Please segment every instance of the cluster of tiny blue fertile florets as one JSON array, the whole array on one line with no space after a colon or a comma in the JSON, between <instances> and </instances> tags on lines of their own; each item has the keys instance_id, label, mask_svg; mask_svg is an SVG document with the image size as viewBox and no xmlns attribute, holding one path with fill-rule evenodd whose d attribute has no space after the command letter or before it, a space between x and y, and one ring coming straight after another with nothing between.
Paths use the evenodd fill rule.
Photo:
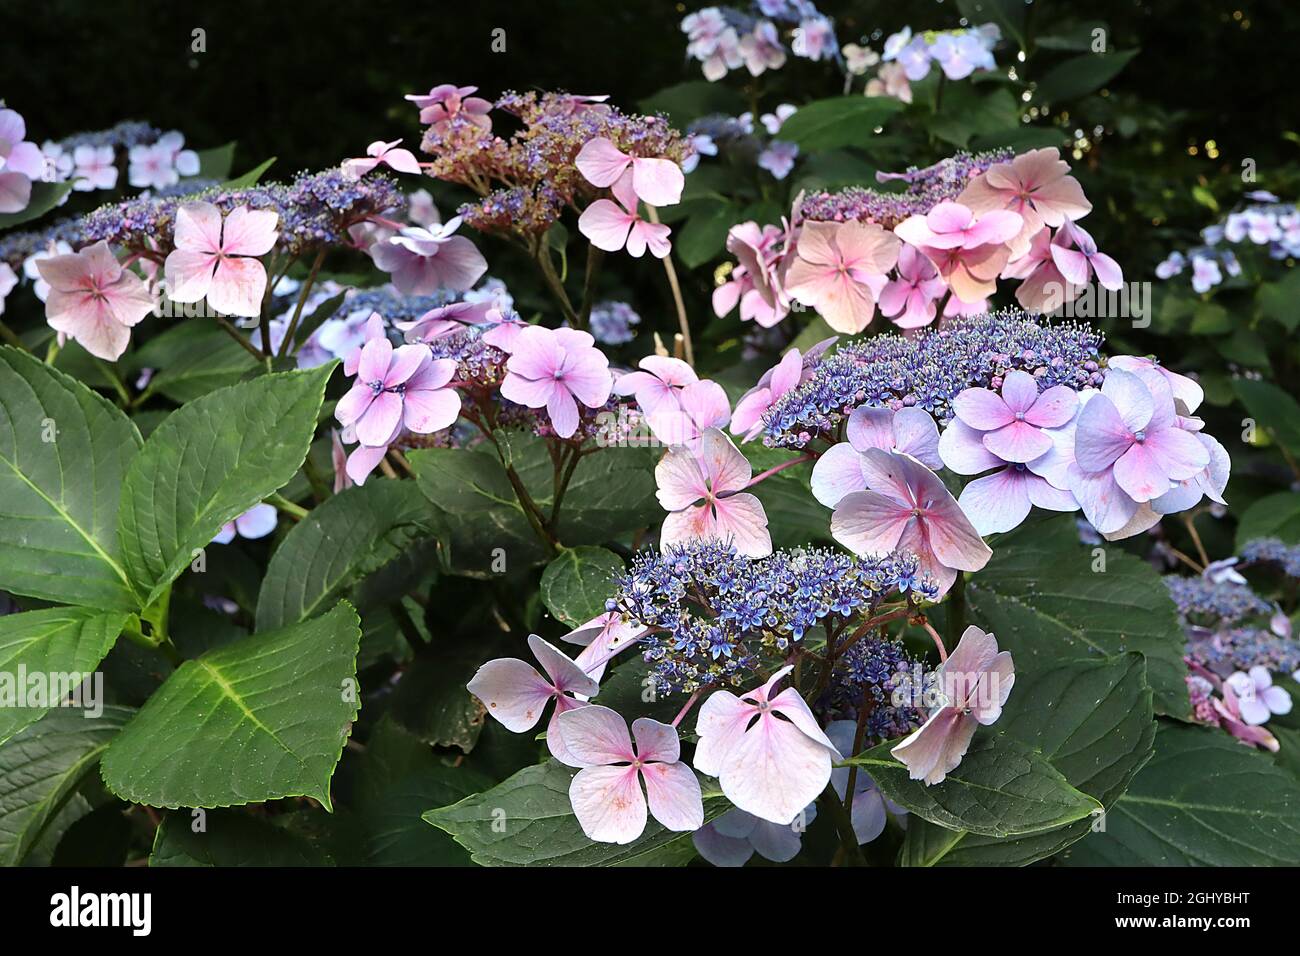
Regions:
<instances>
[{"instance_id":1,"label":"cluster of tiny blue fertile florets","mask_svg":"<svg viewBox=\"0 0 1300 956\"><path fill-rule=\"evenodd\" d=\"M1247 542L1241 550L1239 565L1274 565L1289 577L1300 578L1300 545L1287 545L1276 538L1260 538Z\"/></svg>"},{"instance_id":2,"label":"cluster of tiny blue fertile florets","mask_svg":"<svg viewBox=\"0 0 1300 956\"><path fill-rule=\"evenodd\" d=\"M799 208L799 221L828 221L841 222L853 220L876 223L889 230L912 215L925 215L941 202L956 200L972 179L984 172L992 165L1010 161L1014 156L1013 150L999 150L975 154L960 152L929 167L919 169L914 167L902 174L884 175L885 179L897 179L907 184L903 192L886 192L870 188L852 187L834 192L814 192L805 197Z\"/></svg>"},{"instance_id":3,"label":"cluster of tiny blue fertile florets","mask_svg":"<svg viewBox=\"0 0 1300 956\"><path fill-rule=\"evenodd\" d=\"M714 542L696 542L638 555L606 607L651 630L644 640L645 656L661 692L692 692L702 686L737 684L756 666L761 651L782 656L816 626L842 627L873 612L890 595L928 602L937 596L933 582L919 572L916 557L906 553L866 559L826 549L782 550L762 559L738 555L730 545Z\"/></svg>"},{"instance_id":4,"label":"cluster of tiny blue fertile florets","mask_svg":"<svg viewBox=\"0 0 1300 956\"><path fill-rule=\"evenodd\" d=\"M347 179L339 168L299 175L291 184L269 184L240 189L213 188L180 196L145 196L99 208L79 221L81 244L88 244L103 240L138 251L149 250L154 242L165 250L169 248L177 209L186 202L212 202L225 213L239 206L271 210L279 214L277 250L297 256L307 249L344 242L348 227L382 212L396 213L405 207L405 198L391 178L375 174L356 181Z\"/></svg>"},{"instance_id":5,"label":"cluster of tiny blue fertile florets","mask_svg":"<svg viewBox=\"0 0 1300 956\"><path fill-rule=\"evenodd\" d=\"M816 436L832 436L840 423L858 406L898 408L916 406L931 412L942 423L952 418L951 400L966 387L1000 388L1003 375L1017 368L1036 377L1041 391L1060 384L1077 389L1100 386L1104 378L1100 353L1103 336L1085 323L1037 320L1018 310L1007 310L959 320L910 340L892 332L847 345L814 364L811 378L779 399L765 416L765 445L800 449Z\"/></svg>"},{"instance_id":6,"label":"cluster of tiny blue fertile florets","mask_svg":"<svg viewBox=\"0 0 1300 956\"><path fill-rule=\"evenodd\" d=\"M373 312L379 313L387 322L414 321L433 309L448 305L457 300L457 294L447 290L441 290L429 295L411 296L401 294L391 284L378 287L352 290L341 308L351 317L362 311L367 315Z\"/></svg>"},{"instance_id":7,"label":"cluster of tiny blue fertile florets","mask_svg":"<svg viewBox=\"0 0 1300 956\"><path fill-rule=\"evenodd\" d=\"M912 693L912 688L923 690L930 676L920 659L909 656L901 641L884 636L876 632L850 646L835 663L829 687L818 704L819 711L837 719L855 720L864 708L867 712L865 726L867 740L883 740L904 736L925 720L925 711L918 705L921 695Z\"/></svg>"},{"instance_id":8,"label":"cluster of tiny blue fertile florets","mask_svg":"<svg viewBox=\"0 0 1300 956\"><path fill-rule=\"evenodd\" d=\"M1217 582L1201 577L1185 577L1171 574L1164 579L1179 614L1190 623L1207 625L1219 623L1231 624L1253 616L1270 614L1272 606L1245 585L1228 582Z\"/></svg>"},{"instance_id":9,"label":"cluster of tiny blue fertile florets","mask_svg":"<svg viewBox=\"0 0 1300 956\"><path fill-rule=\"evenodd\" d=\"M1293 673L1300 668L1300 641L1273 632L1264 628L1246 627L1214 631L1207 628L1188 627L1187 657L1222 677L1226 677L1235 671L1246 671L1255 666L1262 666L1273 672Z\"/></svg>"}]
</instances>

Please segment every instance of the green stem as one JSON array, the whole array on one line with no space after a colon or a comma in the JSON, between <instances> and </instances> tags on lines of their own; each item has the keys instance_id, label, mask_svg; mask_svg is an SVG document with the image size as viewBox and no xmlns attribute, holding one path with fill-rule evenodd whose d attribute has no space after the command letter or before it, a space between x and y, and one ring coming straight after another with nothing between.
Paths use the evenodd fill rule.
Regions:
<instances>
[{"instance_id":1,"label":"green stem","mask_svg":"<svg viewBox=\"0 0 1300 956\"><path fill-rule=\"evenodd\" d=\"M867 866L866 860L853 829L851 818L830 784L817 799L823 810L828 813L835 825L840 838L842 850L850 866Z\"/></svg>"},{"instance_id":2,"label":"green stem","mask_svg":"<svg viewBox=\"0 0 1300 956\"><path fill-rule=\"evenodd\" d=\"M566 468L556 484L554 501L552 507L548 525L552 533L556 531L562 502L577 465L583 453L580 449L572 448Z\"/></svg>"},{"instance_id":3,"label":"green stem","mask_svg":"<svg viewBox=\"0 0 1300 956\"><path fill-rule=\"evenodd\" d=\"M97 357L92 356L95 363L114 387L124 407L129 407L132 402L130 394L114 369L105 362Z\"/></svg>"},{"instance_id":4,"label":"green stem","mask_svg":"<svg viewBox=\"0 0 1300 956\"><path fill-rule=\"evenodd\" d=\"M304 307L306 301L313 286L325 257L325 249L321 249L315 259L309 274L300 291L296 306L278 353L281 358L289 355Z\"/></svg>"},{"instance_id":5,"label":"green stem","mask_svg":"<svg viewBox=\"0 0 1300 956\"><path fill-rule=\"evenodd\" d=\"M223 316L217 315L216 320L217 324L231 337L261 363L268 357L260 351L227 319Z\"/></svg>"},{"instance_id":6,"label":"green stem","mask_svg":"<svg viewBox=\"0 0 1300 956\"><path fill-rule=\"evenodd\" d=\"M550 252L544 241L539 243L534 256L546 285L556 300L570 326L576 328L580 327L578 316L559 276L555 271L550 256Z\"/></svg>"},{"instance_id":7,"label":"green stem","mask_svg":"<svg viewBox=\"0 0 1300 956\"><path fill-rule=\"evenodd\" d=\"M297 504L288 500L278 493L273 493L264 499L265 503L270 504L280 511L292 517L296 520L300 520L309 516L310 512Z\"/></svg>"},{"instance_id":8,"label":"green stem","mask_svg":"<svg viewBox=\"0 0 1300 956\"><path fill-rule=\"evenodd\" d=\"M584 330L588 324L595 297L595 283L604 255L603 251L593 244L588 246L588 254L584 281L583 296L579 313L579 323L576 327Z\"/></svg>"}]
</instances>

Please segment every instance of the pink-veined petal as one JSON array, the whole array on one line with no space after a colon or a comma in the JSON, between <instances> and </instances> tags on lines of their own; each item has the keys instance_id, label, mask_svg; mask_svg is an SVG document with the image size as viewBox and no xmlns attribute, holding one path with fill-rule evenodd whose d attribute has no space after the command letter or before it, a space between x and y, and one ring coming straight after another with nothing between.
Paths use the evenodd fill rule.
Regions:
<instances>
[{"instance_id":1,"label":"pink-veined petal","mask_svg":"<svg viewBox=\"0 0 1300 956\"><path fill-rule=\"evenodd\" d=\"M489 661L481 666L467 685L467 690L485 704L487 712L514 733L520 733L534 727L538 722L547 703L555 693L553 688L532 666L518 659L507 658Z\"/></svg>"},{"instance_id":2,"label":"pink-veined petal","mask_svg":"<svg viewBox=\"0 0 1300 956\"><path fill-rule=\"evenodd\" d=\"M587 837L598 842L621 844L631 843L641 835L647 822L647 804L641 790L638 771L630 766L595 766L580 770L571 783L569 793L575 816Z\"/></svg>"}]
</instances>

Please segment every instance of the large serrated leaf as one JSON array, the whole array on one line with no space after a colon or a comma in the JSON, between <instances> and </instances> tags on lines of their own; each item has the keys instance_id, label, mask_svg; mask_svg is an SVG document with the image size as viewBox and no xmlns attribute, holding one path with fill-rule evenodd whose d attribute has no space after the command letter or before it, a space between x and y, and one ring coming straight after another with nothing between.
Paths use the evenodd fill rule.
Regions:
<instances>
[{"instance_id":1,"label":"large serrated leaf","mask_svg":"<svg viewBox=\"0 0 1300 956\"><path fill-rule=\"evenodd\" d=\"M6 700L5 684L7 679L13 682L8 690L17 692L26 682L23 675L41 674L46 676L63 675L70 679L89 675L109 652L125 624L128 615L118 612L105 612L84 608L53 608L44 610L0 616L0 744L39 719L54 703L47 702L37 707L28 702L20 708L15 700ZM72 688L63 687L64 693Z\"/></svg>"},{"instance_id":2,"label":"large serrated leaf","mask_svg":"<svg viewBox=\"0 0 1300 956\"><path fill-rule=\"evenodd\" d=\"M182 664L150 699L114 743L102 763L105 784L122 799L158 807L226 807L292 796L311 796L330 809L330 779L360 705L355 689L355 664L360 636L358 617L346 602L340 602L330 613L275 632L252 634Z\"/></svg>"},{"instance_id":3,"label":"large serrated leaf","mask_svg":"<svg viewBox=\"0 0 1300 956\"><path fill-rule=\"evenodd\" d=\"M429 506L414 482L375 479L362 486L346 489L318 506L293 527L278 546L269 563L259 594L256 623L259 630L270 630L304 620L323 610L347 587L394 558L405 545L429 530L425 522Z\"/></svg>"},{"instance_id":4,"label":"large serrated leaf","mask_svg":"<svg viewBox=\"0 0 1300 956\"><path fill-rule=\"evenodd\" d=\"M898 741L886 742L844 762L864 768L884 794L914 814L945 827L996 837L1016 836L1052 829L1089 817L1101 804L1075 788L1041 755L1017 743L990 735L977 738L961 763L942 783L930 786L910 778L907 768L888 752Z\"/></svg>"},{"instance_id":5,"label":"large serrated leaf","mask_svg":"<svg viewBox=\"0 0 1300 956\"><path fill-rule=\"evenodd\" d=\"M121 491L119 530L122 552L132 583L147 606L191 563L195 550L206 546L223 525L287 483L295 474L310 448L326 383L335 365L331 364L307 371L270 374L210 393L180 408L152 433L128 470Z\"/></svg>"},{"instance_id":6,"label":"large serrated leaf","mask_svg":"<svg viewBox=\"0 0 1300 956\"><path fill-rule=\"evenodd\" d=\"M140 607L118 548L116 529L120 486L129 464L142 442L136 427L112 404L80 383L14 348L0 348L0 586L11 592L66 603L129 611Z\"/></svg>"},{"instance_id":7,"label":"large serrated leaf","mask_svg":"<svg viewBox=\"0 0 1300 956\"><path fill-rule=\"evenodd\" d=\"M0 747L0 865L14 865L22 859L56 817L133 712L128 708L106 707L98 718L88 718L81 710L55 709Z\"/></svg>"},{"instance_id":8,"label":"large serrated leaf","mask_svg":"<svg viewBox=\"0 0 1300 956\"><path fill-rule=\"evenodd\" d=\"M601 866L649 864L655 852L678 839L690 839L687 835L667 830L651 818L642 836L628 845L596 843L586 837L572 812L568 789L575 772L552 759L542 764L523 769L490 791L474 795L448 807L430 810L422 816L427 822L450 834L471 853L474 862L487 866ZM714 798L705 800L706 822L730 808L726 800Z\"/></svg>"},{"instance_id":9,"label":"large serrated leaf","mask_svg":"<svg viewBox=\"0 0 1300 956\"><path fill-rule=\"evenodd\" d=\"M1060 856L1063 863L1079 866L1294 866L1300 863L1300 784L1293 775L1275 765L1268 755L1241 744L1223 730L1162 722L1156 737L1154 757L1105 816L1105 831L1091 833Z\"/></svg>"},{"instance_id":10,"label":"large serrated leaf","mask_svg":"<svg viewBox=\"0 0 1300 956\"><path fill-rule=\"evenodd\" d=\"M1012 652L1020 669L1042 669L1054 662L1096 654L1105 658L1135 650L1146 656L1148 681L1154 692L1155 712L1180 717L1190 715L1183 660L1184 634L1171 598L1156 573L1148 564L1112 546L1104 549L1105 570L1091 551L1078 543L1073 515L1032 522L997 540L989 565L968 581L969 621L996 634L1001 647Z\"/></svg>"},{"instance_id":11,"label":"large serrated leaf","mask_svg":"<svg viewBox=\"0 0 1300 956\"><path fill-rule=\"evenodd\" d=\"M605 603L612 595L616 587L614 580L626 570L622 559L606 549L592 546L582 546L565 550L546 567L540 582L542 598L549 610L564 624L574 628L605 612Z\"/></svg>"},{"instance_id":12,"label":"large serrated leaf","mask_svg":"<svg viewBox=\"0 0 1300 956\"><path fill-rule=\"evenodd\" d=\"M1143 656L1132 653L1114 659L1069 661L1043 672L1020 672L1001 719L994 727L996 733L1041 752L1073 787L1096 798L1105 807L1111 807L1150 758L1156 730ZM910 821L901 859L908 865L1025 865L1050 856L1085 836L1097 818L1081 820L1058 829L1019 838L999 838L951 832L919 819Z\"/></svg>"}]
</instances>

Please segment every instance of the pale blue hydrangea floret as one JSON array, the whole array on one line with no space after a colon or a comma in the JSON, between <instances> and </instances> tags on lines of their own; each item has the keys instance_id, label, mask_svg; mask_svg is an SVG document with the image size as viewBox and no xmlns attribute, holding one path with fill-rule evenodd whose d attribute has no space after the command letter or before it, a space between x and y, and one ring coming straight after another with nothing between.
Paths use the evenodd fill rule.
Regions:
<instances>
[{"instance_id":1,"label":"pale blue hydrangea floret","mask_svg":"<svg viewBox=\"0 0 1300 956\"><path fill-rule=\"evenodd\" d=\"M607 301L596 304L591 311L589 323L591 333L597 341L607 345L615 345L624 344L633 340L636 334L635 329L641 322L641 317L628 303L619 301Z\"/></svg>"},{"instance_id":2,"label":"pale blue hydrangea floret","mask_svg":"<svg viewBox=\"0 0 1300 956\"><path fill-rule=\"evenodd\" d=\"M800 449L816 436L830 436L853 409L861 405L892 408L919 407L929 411L942 423L952 418L951 400L968 387L1000 388L1002 375L1015 368L1034 374L1041 390L1062 384L1077 390L1103 383L1100 352L1103 336L1084 323L1038 321L1015 309L957 320L911 339L893 333L876 336L838 349L815 365L810 379L778 400L765 416L765 445Z\"/></svg>"}]
</instances>

